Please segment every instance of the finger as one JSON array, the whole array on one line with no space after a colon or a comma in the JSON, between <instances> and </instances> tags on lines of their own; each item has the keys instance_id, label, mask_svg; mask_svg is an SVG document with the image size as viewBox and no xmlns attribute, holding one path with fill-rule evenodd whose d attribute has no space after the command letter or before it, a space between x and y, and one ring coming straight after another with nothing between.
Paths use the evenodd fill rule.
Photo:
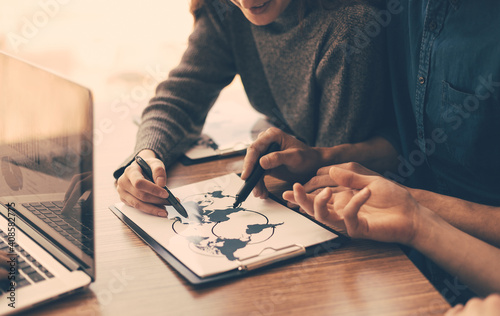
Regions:
<instances>
[{"instance_id":1,"label":"finger","mask_svg":"<svg viewBox=\"0 0 500 316\"><path fill-rule=\"evenodd\" d=\"M124 175L128 180L133 188L133 190L129 189L128 191L132 193L143 201L153 202L154 201L147 200L138 195L142 194L148 194L156 197L162 199L166 199L169 195L167 191L162 187L146 179L143 174L141 169L135 161L130 166L125 169ZM153 168L158 168L158 166L151 167L153 171ZM153 178L155 175L153 172Z\"/></svg>"},{"instance_id":2,"label":"finger","mask_svg":"<svg viewBox=\"0 0 500 316\"><path fill-rule=\"evenodd\" d=\"M126 176L122 175L117 181L116 188L117 192L121 195L129 194L133 196L137 199L143 202L153 204L163 205L168 204L168 201L164 198L159 197L155 195L152 195L146 192L135 187ZM143 179L141 180L144 184L151 185L155 185L147 180Z\"/></svg>"},{"instance_id":3,"label":"finger","mask_svg":"<svg viewBox=\"0 0 500 316\"><path fill-rule=\"evenodd\" d=\"M244 160L243 164L243 168L241 176L242 179L245 180L249 177L251 173L257 164L261 156L266 150L271 142L267 139L259 135L259 138L248 147Z\"/></svg>"},{"instance_id":4,"label":"finger","mask_svg":"<svg viewBox=\"0 0 500 316\"><path fill-rule=\"evenodd\" d=\"M304 156L300 153L303 153L296 148L287 149L277 152L271 153L262 157L260 161L261 166L266 170L273 169L285 165L293 167L296 167L304 163Z\"/></svg>"},{"instance_id":5,"label":"finger","mask_svg":"<svg viewBox=\"0 0 500 316\"><path fill-rule=\"evenodd\" d=\"M318 194L314 201L315 203L314 207L315 211L315 217L320 221L328 225L332 225L345 231L344 219L343 216L336 207L332 207L333 202L334 204L335 199L331 188L325 188L322 192Z\"/></svg>"},{"instance_id":6,"label":"finger","mask_svg":"<svg viewBox=\"0 0 500 316\"><path fill-rule=\"evenodd\" d=\"M365 188L352 197L351 199L344 208L343 212L344 220L349 235L353 237L363 237L359 230L360 222L358 215L362 205L368 200L371 194L370 190L367 188Z\"/></svg>"},{"instance_id":7,"label":"finger","mask_svg":"<svg viewBox=\"0 0 500 316\"><path fill-rule=\"evenodd\" d=\"M259 161L260 164L264 170L268 170L279 167L280 166L284 164L285 164L286 159L286 155L282 154L285 153L281 151L279 152L274 152L261 157Z\"/></svg>"},{"instance_id":8,"label":"finger","mask_svg":"<svg viewBox=\"0 0 500 316\"><path fill-rule=\"evenodd\" d=\"M485 301L484 300L477 297L474 297L469 300L464 307L463 314L470 315L483 315L485 314L483 309Z\"/></svg>"},{"instance_id":9,"label":"finger","mask_svg":"<svg viewBox=\"0 0 500 316\"><path fill-rule=\"evenodd\" d=\"M327 173L326 175L322 175L316 176L312 178L306 183L304 185L306 192L310 193L318 189L321 189L327 187L333 187L337 186L337 184Z\"/></svg>"},{"instance_id":10,"label":"finger","mask_svg":"<svg viewBox=\"0 0 500 316\"><path fill-rule=\"evenodd\" d=\"M257 139L247 149L243 164L243 168L241 178L245 181L250 175L255 166L261 157L273 141L279 144L281 149L283 144L282 137L283 132L276 128L272 127L261 133Z\"/></svg>"},{"instance_id":11,"label":"finger","mask_svg":"<svg viewBox=\"0 0 500 316\"><path fill-rule=\"evenodd\" d=\"M293 185L294 196L295 200L302 209L308 214L312 216L314 215L313 200L313 199L308 196L307 195L303 187L303 186L298 183L297 183Z\"/></svg>"},{"instance_id":12,"label":"finger","mask_svg":"<svg viewBox=\"0 0 500 316\"><path fill-rule=\"evenodd\" d=\"M148 203L145 203L137 199L132 195L127 193L122 193L124 194L120 194L120 198L123 203L141 211L148 214L157 216L162 217L167 217L167 213L164 207L160 207L160 206Z\"/></svg>"},{"instance_id":13,"label":"finger","mask_svg":"<svg viewBox=\"0 0 500 316\"><path fill-rule=\"evenodd\" d=\"M70 185L66 191L65 195L64 200L67 200L73 193L74 195L75 187L75 186L79 185L81 181L81 174L76 174L78 175L74 175L71 180Z\"/></svg>"},{"instance_id":14,"label":"finger","mask_svg":"<svg viewBox=\"0 0 500 316\"><path fill-rule=\"evenodd\" d=\"M369 184L378 178L374 176L363 175L350 170L339 167L333 166L330 170L329 174L332 180L334 180L339 185L355 189L362 189Z\"/></svg>"},{"instance_id":15,"label":"finger","mask_svg":"<svg viewBox=\"0 0 500 316\"><path fill-rule=\"evenodd\" d=\"M317 220L322 221L326 220L329 216L330 211L328 210L327 203L331 200L332 194L331 190L328 188L326 188L320 192L314 199L314 216Z\"/></svg>"},{"instance_id":16,"label":"finger","mask_svg":"<svg viewBox=\"0 0 500 316\"><path fill-rule=\"evenodd\" d=\"M500 311L500 295L497 293L493 294L490 294L484 301L484 302L483 306L485 310L484 315L493 315L499 311Z\"/></svg>"},{"instance_id":17,"label":"finger","mask_svg":"<svg viewBox=\"0 0 500 316\"><path fill-rule=\"evenodd\" d=\"M380 174L367 168L362 165L358 163L352 162L348 162L350 163L345 163L332 166L333 167L341 168L343 169L352 171L359 174L364 175L381 176Z\"/></svg>"},{"instance_id":18,"label":"finger","mask_svg":"<svg viewBox=\"0 0 500 316\"><path fill-rule=\"evenodd\" d=\"M87 191L92 189L93 182L92 181L92 173L88 172L77 175L75 175L72 179L70 186L66 192L64 200L63 208L62 209L62 213L68 215L82 195Z\"/></svg>"},{"instance_id":19,"label":"finger","mask_svg":"<svg viewBox=\"0 0 500 316\"><path fill-rule=\"evenodd\" d=\"M500 294L498 293L492 293L494 294L490 294L485 300L493 305L500 307Z\"/></svg>"},{"instance_id":20,"label":"finger","mask_svg":"<svg viewBox=\"0 0 500 316\"><path fill-rule=\"evenodd\" d=\"M329 171L332 166L325 166L318 169L316 174L319 176L320 175L329 175Z\"/></svg>"},{"instance_id":21,"label":"finger","mask_svg":"<svg viewBox=\"0 0 500 316\"><path fill-rule=\"evenodd\" d=\"M294 196L294 192L293 190L289 190L284 192L283 191L282 198L292 204L297 205L297 203Z\"/></svg>"},{"instance_id":22,"label":"finger","mask_svg":"<svg viewBox=\"0 0 500 316\"><path fill-rule=\"evenodd\" d=\"M255 147L254 143L247 148L245 157L243 163L243 167L241 175L241 179L245 180L248 179L248 178L252 171L257 161L260 156L259 153Z\"/></svg>"},{"instance_id":23,"label":"finger","mask_svg":"<svg viewBox=\"0 0 500 316\"><path fill-rule=\"evenodd\" d=\"M330 191L331 190L333 194L337 194L345 191L352 191L352 189L350 188L345 187L341 186L338 186L334 187L330 187Z\"/></svg>"},{"instance_id":24,"label":"finger","mask_svg":"<svg viewBox=\"0 0 500 316\"><path fill-rule=\"evenodd\" d=\"M337 211L341 213L343 213L344 209L346 206L351 200L356 192L355 192L351 189L347 190L345 190L341 192L337 193L335 193L333 200L333 208Z\"/></svg>"},{"instance_id":25,"label":"finger","mask_svg":"<svg viewBox=\"0 0 500 316\"><path fill-rule=\"evenodd\" d=\"M296 201L295 202L294 194L293 190L289 190L284 192L283 191L282 197L286 202L287 200L287 207L295 210L299 210L300 207Z\"/></svg>"},{"instance_id":26,"label":"finger","mask_svg":"<svg viewBox=\"0 0 500 316\"><path fill-rule=\"evenodd\" d=\"M457 304L452 308L448 310L444 316L449 316L458 315L464 308L465 307L461 304Z\"/></svg>"},{"instance_id":27,"label":"finger","mask_svg":"<svg viewBox=\"0 0 500 316\"><path fill-rule=\"evenodd\" d=\"M165 167L162 161L154 158L155 159L148 159L147 162L151 168L154 181L154 182L158 187L162 188L166 185L166 181L167 179Z\"/></svg>"},{"instance_id":28,"label":"finger","mask_svg":"<svg viewBox=\"0 0 500 316\"><path fill-rule=\"evenodd\" d=\"M68 198L65 198L64 203L62 210L63 215L64 214L68 214L73 208L82 194L81 189L81 182L79 181L73 188L73 189Z\"/></svg>"}]
</instances>

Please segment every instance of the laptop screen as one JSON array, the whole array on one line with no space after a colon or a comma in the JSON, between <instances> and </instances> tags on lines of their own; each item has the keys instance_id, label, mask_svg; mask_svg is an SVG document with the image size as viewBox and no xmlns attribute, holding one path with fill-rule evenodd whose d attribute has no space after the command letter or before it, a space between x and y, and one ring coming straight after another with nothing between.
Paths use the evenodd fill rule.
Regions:
<instances>
[{"instance_id":1,"label":"laptop screen","mask_svg":"<svg viewBox=\"0 0 500 316\"><path fill-rule=\"evenodd\" d=\"M93 195L92 96L88 89L48 72L1 53L0 54L0 203L15 210L17 214L67 255L73 258L88 273L94 278L94 238Z\"/></svg>"}]
</instances>

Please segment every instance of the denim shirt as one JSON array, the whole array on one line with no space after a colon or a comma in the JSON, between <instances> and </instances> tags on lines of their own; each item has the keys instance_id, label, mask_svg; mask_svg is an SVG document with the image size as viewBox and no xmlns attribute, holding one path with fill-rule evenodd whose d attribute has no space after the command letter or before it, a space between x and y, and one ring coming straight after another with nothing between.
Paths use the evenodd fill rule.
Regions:
<instances>
[{"instance_id":1,"label":"denim shirt","mask_svg":"<svg viewBox=\"0 0 500 316\"><path fill-rule=\"evenodd\" d=\"M496 0L401 0L401 7L388 26L389 57L393 100L400 141L391 140L400 151L398 172L389 176L407 185L421 188L479 203L500 206L500 1Z\"/></svg>"}]
</instances>

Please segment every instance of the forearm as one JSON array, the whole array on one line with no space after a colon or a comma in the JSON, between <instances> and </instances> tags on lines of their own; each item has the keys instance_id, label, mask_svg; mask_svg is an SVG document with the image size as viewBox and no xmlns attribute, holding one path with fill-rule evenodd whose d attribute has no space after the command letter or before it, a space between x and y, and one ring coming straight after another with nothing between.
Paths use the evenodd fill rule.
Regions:
<instances>
[{"instance_id":1,"label":"forearm","mask_svg":"<svg viewBox=\"0 0 500 316\"><path fill-rule=\"evenodd\" d=\"M414 238L410 245L421 252L450 273L457 276L462 282L466 284L478 294L486 296L491 293L500 291L500 272L498 271L497 264L500 260L500 249L496 248L461 231L449 224L427 208L423 207L422 215Z\"/></svg>"},{"instance_id":2,"label":"forearm","mask_svg":"<svg viewBox=\"0 0 500 316\"><path fill-rule=\"evenodd\" d=\"M384 137L376 136L363 142L351 144L343 144L328 148L323 148L319 149L321 153L322 161L322 166L351 162L356 162L371 170L381 173L387 171L394 170L397 166L397 153L393 146Z\"/></svg>"},{"instance_id":3,"label":"forearm","mask_svg":"<svg viewBox=\"0 0 500 316\"><path fill-rule=\"evenodd\" d=\"M409 189L413 197L422 205L432 210L447 222L459 229L471 235L495 246L500 248L500 231L497 226L500 222L500 208L470 202L456 198L442 195L428 191L415 189Z\"/></svg>"},{"instance_id":4,"label":"forearm","mask_svg":"<svg viewBox=\"0 0 500 316\"><path fill-rule=\"evenodd\" d=\"M165 100L159 101L155 97L150 103L149 107L145 109L143 116L143 121L137 134L137 138L134 152L137 153L145 149L149 149L155 152L157 155L167 166L174 162L182 153L186 151L189 147L197 138L202 128L202 124L194 124L194 116L184 109L183 104L174 104ZM161 106L154 104L162 102ZM164 108L162 111L156 108Z\"/></svg>"}]
</instances>

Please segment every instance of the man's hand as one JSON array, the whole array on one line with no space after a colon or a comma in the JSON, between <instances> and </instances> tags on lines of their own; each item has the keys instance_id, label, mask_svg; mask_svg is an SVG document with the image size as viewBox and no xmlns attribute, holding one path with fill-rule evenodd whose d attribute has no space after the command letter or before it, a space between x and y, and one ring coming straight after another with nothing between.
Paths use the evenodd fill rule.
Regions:
<instances>
[{"instance_id":1,"label":"man's hand","mask_svg":"<svg viewBox=\"0 0 500 316\"><path fill-rule=\"evenodd\" d=\"M311 200L308 204L311 204L313 197L323 191L323 189L328 188L333 193L338 193L351 190L352 189L340 186L330 177L329 172L332 167L337 167L352 171L360 174L369 175L380 175L372 170L370 170L359 164L350 162L336 165L325 166L317 170L316 176L312 177L308 182L304 184L303 188L306 194L308 192L308 199ZM288 201L288 207L293 208L299 207L295 204L297 203L292 202L295 198L292 191L288 191L284 193L284 199ZM300 210L306 213L306 210L302 209Z\"/></svg>"},{"instance_id":2,"label":"man's hand","mask_svg":"<svg viewBox=\"0 0 500 316\"><path fill-rule=\"evenodd\" d=\"M294 137L276 128L273 127L260 134L256 141L247 149L247 153L244 160L241 178L245 180L249 177L255 165L259 162L264 170L268 170L270 174L280 179L287 181L296 181L303 182L308 180L322 164L323 160L321 149L308 146ZM268 196L268 192L262 179L256 186L253 192L256 197L264 198ZM259 159L273 141L280 145L280 151L271 153Z\"/></svg>"},{"instance_id":3,"label":"man's hand","mask_svg":"<svg viewBox=\"0 0 500 316\"><path fill-rule=\"evenodd\" d=\"M139 165L134 161L127 167L122 175L116 182L116 188L120 196L121 201L127 205L138 209L146 213L162 217L166 217L167 213L164 207L168 203L166 200L168 193L164 188L167 178L165 167L162 161L158 159L153 151L149 150L142 150L139 154L148 164L151 168L155 184L145 178Z\"/></svg>"},{"instance_id":4,"label":"man's hand","mask_svg":"<svg viewBox=\"0 0 500 316\"><path fill-rule=\"evenodd\" d=\"M330 177L330 169L333 167L338 167L343 169L350 170L356 173L364 175L376 175L380 176L379 174L371 170L370 170L359 164L350 162L351 163L346 163L335 165L326 166L321 168L317 170L316 176L312 177L308 182L304 184L304 188L307 193L312 193L318 190L318 192L324 188L329 187L339 187L339 189L334 191L340 192L346 189L341 187Z\"/></svg>"},{"instance_id":5,"label":"man's hand","mask_svg":"<svg viewBox=\"0 0 500 316\"><path fill-rule=\"evenodd\" d=\"M410 245L418 228L418 216L422 212L422 208L404 187L377 175L367 175L350 170L341 166L330 168L329 175L332 181L346 189L334 194L330 188L326 188L318 195L307 194L301 186L295 184L293 193L294 199L290 200L290 193L286 191L283 197L293 203L297 203L310 215L327 224L339 226L339 221L343 220L347 233L354 238L363 238L386 242L396 242Z\"/></svg>"}]
</instances>

